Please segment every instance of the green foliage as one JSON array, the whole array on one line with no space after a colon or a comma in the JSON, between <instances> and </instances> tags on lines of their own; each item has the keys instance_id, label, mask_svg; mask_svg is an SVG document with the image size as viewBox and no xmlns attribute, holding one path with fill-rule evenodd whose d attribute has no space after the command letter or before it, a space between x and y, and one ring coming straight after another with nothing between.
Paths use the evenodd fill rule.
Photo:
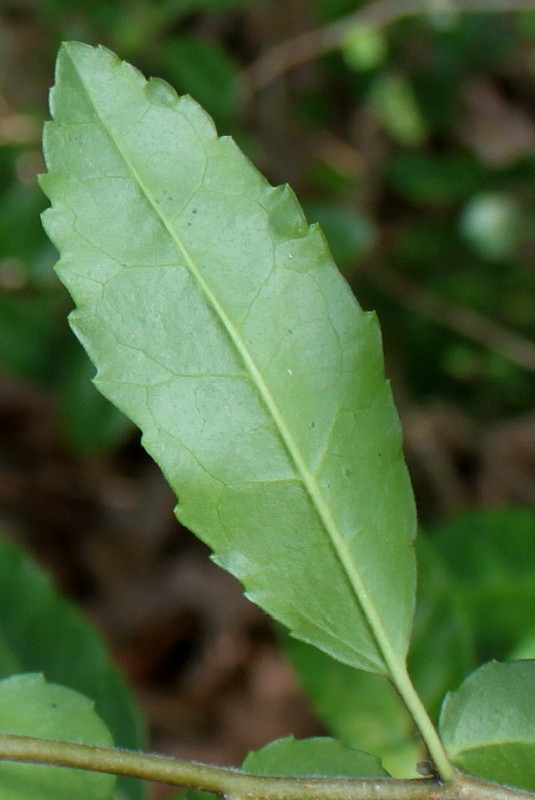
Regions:
<instances>
[{"instance_id":1,"label":"green foliage","mask_svg":"<svg viewBox=\"0 0 535 800\"><path fill-rule=\"evenodd\" d=\"M359 671L329 657L324 653L297 640L281 635L285 650L314 709L329 731L347 745L379 756L390 774L397 777L415 777L418 748L411 743L413 728L411 720L394 688L385 677Z\"/></svg>"},{"instance_id":2,"label":"green foliage","mask_svg":"<svg viewBox=\"0 0 535 800\"><path fill-rule=\"evenodd\" d=\"M0 725L3 732L91 744L110 746L113 740L107 728L95 712L92 702L74 691L45 681L42 675L36 674L14 676L0 681ZM0 800L27 800L31 797L37 797L41 800L110 800L113 796L115 779L113 775L98 774L54 767L0 763Z\"/></svg>"},{"instance_id":3,"label":"green foliage","mask_svg":"<svg viewBox=\"0 0 535 800\"><path fill-rule=\"evenodd\" d=\"M52 273L54 254L37 223L43 201L33 177L39 168L38 133L45 110L45 91L59 41L74 38L107 45L197 98L225 132L230 131L277 180L289 177L298 187L305 206L322 207L321 220L338 264L358 287L358 295L383 318L386 346L397 373L418 401L439 395L488 420L532 408L535 394L530 376L491 350L448 329L435 317L423 320L416 311L403 308L403 298L374 283L383 262L403 275L408 275L461 308L475 309L530 339L535 333L531 303L535 284L530 262L533 208L533 159L521 116L529 117L529 52L534 35L529 13L512 15L434 13L373 25L352 18L344 24L343 15L355 12L355 3L347 0L315 0L297 15L295 32L334 21L343 31L332 53L277 84L270 84L265 95L248 86L247 65L271 46L275 29L291 39L284 3L268 11L260 0L102 0L81 5L65 0L45 0L23 8L24 25L7 25L6 51L13 53L5 69L6 121L0 141L0 367L43 386L57 398L68 442L86 454L115 446L129 430L125 424L106 436L100 422L108 407L84 382L85 364L67 382L71 353L61 321L67 299ZM481 223L481 211L498 198L502 230ZM490 98L484 123L480 125L476 97ZM30 40L36 44L30 57L16 58ZM376 248L369 250L369 228L377 229ZM56 310L44 321L42 312L44 301ZM511 231L509 209L519 210ZM365 224L346 224L353 214ZM352 244L362 227L362 246ZM362 252L370 269L362 275ZM487 155L487 138L496 150Z\"/></svg>"},{"instance_id":4,"label":"green foliage","mask_svg":"<svg viewBox=\"0 0 535 800\"><path fill-rule=\"evenodd\" d=\"M454 761L460 768L495 781L535 791L535 722L532 705L535 694L535 660L509 663L490 662L468 677L458 690L446 697L440 718L440 731L448 751Z\"/></svg>"},{"instance_id":5,"label":"green foliage","mask_svg":"<svg viewBox=\"0 0 535 800\"><path fill-rule=\"evenodd\" d=\"M308 226L290 190L271 188L228 139L218 139L209 118L187 96L179 100L168 85L153 79L146 84L139 73L104 50L70 43L62 48L51 103L55 122L47 127L44 146L49 172L42 184L54 204L44 217L47 230L64 255L57 269L79 306L71 322L98 367L97 386L140 426L146 446L180 497L176 515L215 550L215 560L243 581L248 595L299 636L348 664L388 675L405 656L412 617L414 589L414 507L402 454L399 425L383 370L378 327L374 316L361 311L335 268L319 231ZM280 593L280 581L292 586L290 593Z\"/></svg>"},{"instance_id":6,"label":"green foliage","mask_svg":"<svg viewBox=\"0 0 535 800\"><path fill-rule=\"evenodd\" d=\"M535 595L533 590L535 570L535 552L533 546L535 526L535 512L526 509L506 508L464 514L434 529L433 541L449 574L450 591L454 594L465 618L476 636L478 661L511 658L516 647L533 633L535 625ZM525 656L535 657L535 647L525 651Z\"/></svg>"},{"instance_id":7,"label":"green foliage","mask_svg":"<svg viewBox=\"0 0 535 800\"><path fill-rule=\"evenodd\" d=\"M166 83L144 77L107 50L70 42L60 52L44 145L49 172L42 183L53 204L45 216L46 228L63 255L57 269L78 305L70 321L97 366L96 385L141 427L145 445L179 496L177 515L214 549L214 559L242 580L248 596L286 625L294 636L321 649L324 673L342 686L343 670L351 677L345 699L364 693L382 729L376 736L377 755L397 757L409 744L410 725L404 711L400 716L396 697L378 683L385 675L394 683L443 778L451 777L451 768L404 667L414 607L414 506L401 451L399 426L384 373L376 319L359 308L336 270L318 228L309 226L289 189L272 189L227 138L219 139L208 116L188 97L178 98ZM473 649L441 566L429 546L423 548L420 604L410 662L422 696L436 713L442 696L470 665ZM311 744L285 740L269 747L258 763L268 770L304 769L317 759L351 759L335 769L362 775L376 773L380 762L372 755L349 755L334 741ZM471 697L466 687L480 684L480 670L446 701L441 718L453 762L491 778L487 748L481 759L466 755L465 729L456 719L457 697L465 697L469 715ZM515 763L514 782L530 787L531 751L508 737L506 758ZM345 729L338 698L332 692L324 714L334 728ZM318 671L313 649L296 659L303 677ZM480 744L488 733L488 723L477 730ZM458 653L451 664L443 662L445 651ZM363 678L350 667L378 674Z\"/></svg>"},{"instance_id":8,"label":"green foliage","mask_svg":"<svg viewBox=\"0 0 535 800\"><path fill-rule=\"evenodd\" d=\"M57 394L63 431L73 447L87 455L114 445L124 437L130 426L123 416L100 395L88 380L90 365L83 351L66 331L62 321L69 306L65 293L59 287L52 273L55 251L45 239L37 220L44 204L38 188L17 177L25 168L25 161L38 158L33 151L24 152L19 148L0 147L0 367L20 379L46 387Z\"/></svg>"},{"instance_id":9,"label":"green foliage","mask_svg":"<svg viewBox=\"0 0 535 800\"><path fill-rule=\"evenodd\" d=\"M405 667L414 600L414 507L402 457L399 426L384 375L376 321L356 304L336 271L318 229L308 227L293 195L286 189L272 189L227 138L218 139L211 121L190 98L178 98L166 83L142 75L108 51L70 42L60 52L51 104L54 121L46 127L44 146L48 169L42 185L53 202L44 223L62 254L57 270L78 304L71 323L97 366L96 385L140 426L146 446L179 496L177 515L214 549L214 559L242 580L248 596L286 625L294 636L323 650L292 650L303 679L321 670L335 684L351 687L339 696L310 681L309 689L331 725L344 733L343 703L363 696L382 730L345 736L401 763L410 744L411 722L382 681L384 675L392 680L445 778L449 768L441 759L441 747L407 677ZM472 647L441 565L428 545L422 552L423 577L410 664L422 697L435 712L442 696L471 665ZM270 750L289 765L297 751L313 761L312 745L286 741ZM528 752L517 747L515 782L525 786ZM458 655L446 664L428 648L432 638ZM466 749L450 734L451 758L462 766ZM440 717L449 733L456 695L451 695ZM377 773L375 756L361 768ZM378 674L364 678L349 667Z\"/></svg>"},{"instance_id":10,"label":"green foliage","mask_svg":"<svg viewBox=\"0 0 535 800\"><path fill-rule=\"evenodd\" d=\"M17 547L0 538L0 607L2 611L0 622L0 678L17 673L42 672L46 679L86 695L94 701L96 711L109 728L117 746L132 749L143 748L144 738L141 722L125 684L96 630L71 603L59 596L52 586L50 579ZM119 785L131 800L141 800L144 796L143 786L137 781L120 779ZM67 733L57 730L57 738L67 738Z\"/></svg>"},{"instance_id":11,"label":"green foliage","mask_svg":"<svg viewBox=\"0 0 535 800\"><path fill-rule=\"evenodd\" d=\"M254 774L263 775L328 776L345 776L352 777L359 776L382 777L387 776L379 760L369 754L346 748L336 740L322 737L303 740L296 740L290 736L270 743L260 750L249 753L242 765L243 769Z\"/></svg>"},{"instance_id":12,"label":"green foliage","mask_svg":"<svg viewBox=\"0 0 535 800\"><path fill-rule=\"evenodd\" d=\"M194 97L203 107L210 108L215 124L223 131L230 131L234 128L240 104L240 100L236 77L236 68L223 48L212 42L200 40L192 37L173 38L166 46L160 56L164 73L173 85Z\"/></svg>"},{"instance_id":13,"label":"green foliage","mask_svg":"<svg viewBox=\"0 0 535 800\"><path fill-rule=\"evenodd\" d=\"M419 748L414 738L413 723L394 688L382 677L356 671L318 651L282 634L285 649L316 712L329 730L346 744L380 756L389 772L397 777L415 777ZM414 628L408 660L415 687L435 719L445 693L454 688L475 665L473 634L460 612L458 599L452 596L451 583L430 541L420 536L417 542L418 568L418 592Z\"/></svg>"},{"instance_id":14,"label":"green foliage","mask_svg":"<svg viewBox=\"0 0 535 800\"><path fill-rule=\"evenodd\" d=\"M54 337L57 331L57 324L54 318L56 307L55 300L46 294L38 297L26 298L0 297L0 357L5 367L15 374L22 377L41 377L46 379L50 360L50 339Z\"/></svg>"},{"instance_id":15,"label":"green foliage","mask_svg":"<svg viewBox=\"0 0 535 800\"><path fill-rule=\"evenodd\" d=\"M414 504L402 456L399 425L383 370L380 338L375 317L361 310L335 268L318 227L309 226L289 189L271 187L228 139L218 139L210 118L190 98L178 98L164 81L149 80L108 51L70 43L60 53L45 148L49 173L42 182L54 205L45 217L47 229L62 253L58 270L78 305L71 322L98 367L96 385L143 429L145 444L179 496L177 515L214 549L216 561L241 579L249 596L302 639L287 646L320 715L344 742L372 752L356 752L333 740L281 740L248 757L243 766L254 773L369 776L407 773L407 751L416 762L415 724L443 780L451 777L451 766L405 670L414 606ZM533 642L532 594L527 583L510 604L507 589L513 583L506 558L500 563L501 545L466 557L466 535L434 536L446 568L428 545L420 553L422 570L409 663L418 693L436 717L442 696L472 667L483 615L491 616L487 588L496 589L504 605L503 632L511 622L513 605L525 597L528 610L520 632L503 646L511 653L530 652ZM6 548L6 609L19 597L0 628L0 667L7 672L43 668L47 677L86 690L122 735L116 714L131 710L100 643L20 557ZM535 790L533 714L525 699L535 696L533 661L484 665L445 699L440 715L440 732L453 764L484 777ZM387 48L375 59L349 41L345 60L358 74L371 72L368 95L385 127L401 147L426 142L438 121L429 110L425 87L383 65ZM79 714L66 699L73 691L45 685L39 677L16 677L0 685L2 728L68 738ZM217 46L196 54L187 42L183 80L205 86L225 61L228 96L205 95L228 125L234 124L239 96L231 92L232 66ZM431 169L422 182L439 207L465 201L465 230L484 258L485 225L466 226L475 205L466 196L478 182L477 169L457 196L447 173ZM326 212L349 260L370 245L372 227L364 222L358 238L348 237L348 216ZM33 726L33 717L44 718L50 692L69 713L57 732ZM510 255L522 237L509 215L499 233L507 245L499 257ZM518 554L525 553L530 522L519 526ZM72 651L87 655L88 674L73 667ZM36 767L6 766L5 775L29 776ZM408 197L406 164L392 179ZM111 784L101 781L92 796L108 798ZM142 28L138 22L126 35L132 47ZM156 30L168 10L145 19ZM32 371L33 348L19 361ZM27 597L40 606L37 627ZM18 726L27 706L32 727ZM86 796L77 782L69 796ZM386 678L390 679L406 705L406 711Z\"/></svg>"}]
</instances>

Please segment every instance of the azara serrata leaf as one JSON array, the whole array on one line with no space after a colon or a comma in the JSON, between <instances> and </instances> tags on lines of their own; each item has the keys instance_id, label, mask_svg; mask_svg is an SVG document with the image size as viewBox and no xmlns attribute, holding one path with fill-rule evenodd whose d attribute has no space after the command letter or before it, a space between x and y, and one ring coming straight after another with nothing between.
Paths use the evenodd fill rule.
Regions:
<instances>
[{"instance_id":1,"label":"azara serrata leaf","mask_svg":"<svg viewBox=\"0 0 535 800\"><path fill-rule=\"evenodd\" d=\"M57 270L77 304L71 323L97 367L96 386L142 428L144 443L178 495L177 517L213 548L215 561L241 579L249 596L301 638L354 667L389 675L403 669L413 615L415 580L413 543L415 520L412 492L403 458L400 426L384 371L379 328L374 314L363 312L333 263L320 229L309 227L293 194L287 187L272 188L228 138L219 138L209 117L189 96L179 98L164 81L149 79L105 49L69 42L60 51L51 103L53 119L45 132L45 155L49 173L42 182L53 206L45 215L46 229L62 255Z\"/></svg>"}]
</instances>

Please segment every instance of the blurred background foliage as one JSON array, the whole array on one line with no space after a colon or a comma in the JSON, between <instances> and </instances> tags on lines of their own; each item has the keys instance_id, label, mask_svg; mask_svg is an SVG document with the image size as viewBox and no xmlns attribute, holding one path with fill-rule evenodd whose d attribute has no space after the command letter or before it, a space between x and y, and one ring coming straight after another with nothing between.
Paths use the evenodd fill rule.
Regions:
<instances>
[{"instance_id":1,"label":"blurred background foliage","mask_svg":"<svg viewBox=\"0 0 535 800\"><path fill-rule=\"evenodd\" d=\"M62 322L67 302L52 271L55 255L40 229L39 213L45 203L34 178L40 166L39 136L59 41L73 38L107 45L148 73L165 77L181 92L191 93L213 116L221 133L231 133L273 183L290 181L305 206L310 220L321 222L335 257L365 306L378 309L393 376L412 402L445 399L485 422L531 410L535 396L534 293L535 124L533 120L535 13L528 4L492 3L502 8L526 5L520 13L467 13L462 2L446 7L431 1L389 7L381 0L361 7L352 0L132 0L74 3L69 0L2 0L0 78L0 363L7 372L49 387L58 398L66 437L75 449L89 453L112 445L125 435L125 424L87 386L88 367Z\"/></svg>"},{"instance_id":2,"label":"blurred background foliage","mask_svg":"<svg viewBox=\"0 0 535 800\"><path fill-rule=\"evenodd\" d=\"M39 139L58 45L69 38L106 45L147 73L164 77L182 93L191 93L213 116L221 133L232 135L272 183L291 182L311 221L321 223L337 262L365 308L376 308L383 328L387 366L405 427L407 454L422 519L430 527L463 511L507 502L535 507L535 3L519 0L417 0L137 0L0 0L0 463L2 520L53 568L62 586L85 602L102 623L133 680L169 680L170 663L189 663L197 647L198 619L191 587L185 601L168 577L170 559L186 548L170 516L171 501L144 460L128 422L96 393L88 379L94 371L64 323L70 304L52 269L56 255L40 227L39 214L45 204L35 177L43 168ZM240 636L209 609L202 629ZM153 611L163 640L171 636L174 649L154 643ZM477 529L477 516L458 533L457 560L467 531ZM151 650L150 668L129 646ZM224 749L202 754L214 760L232 760ZM246 626L258 636L258 618L246 613ZM526 587L525 611L533 607L533 591ZM233 664L242 669L248 657L242 649ZM140 589L138 628L132 598ZM533 548L534 529L531 517L525 533ZM152 596L155 579L163 594L160 602ZM151 693L146 705L163 710ZM485 656L493 656L492 643L484 642ZM172 602L187 604L185 618ZM228 603L236 614L237 592ZM532 649L525 630L524 654ZM499 524L507 538L507 516Z\"/></svg>"}]
</instances>

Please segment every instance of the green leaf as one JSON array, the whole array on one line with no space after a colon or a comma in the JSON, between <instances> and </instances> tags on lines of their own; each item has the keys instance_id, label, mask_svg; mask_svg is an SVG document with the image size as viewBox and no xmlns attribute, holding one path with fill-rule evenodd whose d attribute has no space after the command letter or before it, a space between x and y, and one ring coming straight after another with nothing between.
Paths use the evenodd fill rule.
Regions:
<instances>
[{"instance_id":1,"label":"green leaf","mask_svg":"<svg viewBox=\"0 0 535 800\"><path fill-rule=\"evenodd\" d=\"M129 749L141 749L144 744L142 726L126 686L97 631L73 605L55 592L47 575L40 569L17 547L0 538L0 678L22 672L43 672L47 679L80 692L94 700L97 712L109 728L117 745ZM143 784L139 780L120 778L118 785L132 800L141 800L145 795Z\"/></svg>"},{"instance_id":2,"label":"green leaf","mask_svg":"<svg viewBox=\"0 0 535 800\"><path fill-rule=\"evenodd\" d=\"M42 183L54 206L45 216L46 228L63 256L57 270L78 304L71 322L98 368L96 383L143 431L144 443L179 496L177 516L215 550L215 561L242 580L250 597L299 636L345 662L370 671L403 675L414 603L414 504L402 453L400 426L384 374L379 328L375 316L362 311L333 264L320 231L308 225L290 189L270 187L228 138L218 139L211 120L190 97L179 98L162 80L145 81L139 72L104 49L70 42L61 48L51 106L55 122L47 126L44 145L49 174Z\"/></svg>"},{"instance_id":3,"label":"green leaf","mask_svg":"<svg viewBox=\"0 0 535 800\"><path fill-rule=\"evenodd\" d=\"M16 675L0 682L0 732L112 747L113 741L107 728L94 711L94 704L85 697L67 688L46 682L41 674ZM0 800L27 800L32 797L45 800L107 800L113 796L115 776L72 769L1 762L0 767Z\"/></svg>"},{"instance_id":4,"label":"green leaf","mask_svg":"<svg viewBox=\"0 0 535 800\"><path fill-rule=\"evenodd\" d=\"M336 776L359 777L387 777L387 773L383 770L380 760L370 754L350 749L333 739L325 737L296 740L292 735L270 743L262 749L249 753L242 766L244 770L256 775L301 776Z\"/></svg>"},{"instance_id":5,"label":"green leaf","mask_svg":"<svg viewBox=\"0 0 535 800\"><path fill-rule=\"evenodd\" d=\"M490 662L469 676L459 689L446 697L440 719L440 730L444 744L453 762L461 769L490 780L535 791L535 661L519 661L507 663Z\"/></svg>"},{"instance_id":6,"label":"green leaf","mask_svg":"<svg viewBox=\"0 0 535 800\"><path fill-rule=\"evenodd\" d=\"M420 746L414 739L414 725L392 685L382 676L367 674L336 661L318 650L282 634L282 641L300 681L316 712L329 731L347 745L370 752L380 757L390 773L397 777L416 777L415 765L422 757ZM414 629L409 656L409 667L418 693L434 716L445 693L456 686L474 665L472 638L451 591L451 585L430 542L420 535L417 544L419 582Z\"/></svg>"},{"instance_id":7,"label":"green leaf","mask_svg":"<svg viewBox=\"0 0 535 800\"><path fill-rule=\"evenodd\" d=\"M509 655L511 660L530 659L535 659L535 628L534 628L526 634L515 648Z\"/></svg>"},{"instance_id":8,"label":"green leaf","mask_svg":"<svg viewBox=\"0 0 535 800\"><path fill-rule=\"evenodd\" d=\"M316 713L330 732L342 741L345 745L367 751L382 759L389 772L397 777L414 777L414 766L418 759L414 751L408 755L407 763L399 764L400 754L405 752L412 730L411 720L391 683L383 676L363 672L333 659L316 648L289 637L283 637L285 650Z\"/></svg>"},{"instance_id":9,"label":"green leaf","mask_svg":"<svg viewBox=\"0 0 535 800\"><path fill-rule=\"evenodd\" d=\"M452 588L452 581L434 545L434 539L420 535L417 542L418 576L417 602L413 634L408 658L409 670L416 689L433 718L437 718L443 698L446 692L458 686L460 682L477 664L475 657L474 633L464 614L464 609Z\"/></svg>"},{"instance_id":10,"label":"green leaf","mask_svg":"<svg viewBox=\"0 0 535 800\"><path fill-rule=\"evenodd\" d=\"M535 618L535 550L534 546L535 514L532 510L517 508L503 508L463 514L437 528L433 534L433 541L449 572L453 590L458 596L463 612L476 636L480 661L491 658L508 659L523 638L532 632Z\"/></svg>"},{"instance_id":11,"label":"green leaf","mask_svg":"<svg viewBox=\"0 0 535 800\"><path fill-rule=\"evenodd\" d=\"M159 55L159 60L166 72L167 77L180 88L195 96L198 100L210 113L217 125L227 129L231 128L239 111L240 97L236 68L226 51L218 43L191 36L172 39L164 45Z\"/></svg>"},{"instance_id":12,"label":"green leaf","mask_svg":"<svg viewBox=\"0 0 535 800\"><path fill-rule=\"evenodd\" d=\"M388 777L377 757L345 746L336 740L326 737L319 737L302 740L296 740L292 735L272 742L259 750L250 752L242 764L242 769L255 775L301 776ZM181 795L183 800L213 800L214 794L193 790L189 790Z\"/></svg>"}]
</instances>

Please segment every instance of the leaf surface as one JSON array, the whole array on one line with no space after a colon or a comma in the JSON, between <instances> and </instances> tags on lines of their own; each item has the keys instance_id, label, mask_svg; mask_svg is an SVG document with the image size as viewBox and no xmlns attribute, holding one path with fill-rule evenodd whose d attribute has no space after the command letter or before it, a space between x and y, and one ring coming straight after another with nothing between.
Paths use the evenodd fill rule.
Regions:
<instances>
[{"instance_id":1,"label":"leaf surface","mask_svg":"<svg viewBox=\"0 0 535 800\"><path fill-rule=\"evenodd\" d=\"M70 689L46 682L41 674L24 674L11 677L0 681L0 732L96 745L113 746L113 740L107 728L95 712L92 701ZM32 797L44 800L108 800L114 795L115 776L65 768L1 762L0 767L0 800L27 800Z\"/></svg>"},{"instance_id":2,"label":"leaf surface","mask_svg":"<svg viewBox=\"0 0 535 800\"><path fill-rule=\"evenodd\" d=\"M331 658L322 652L282 633L281 637L285 650L316 713L332 734L348 745L377 755L391 774L396 777L417 777L416 764L421 758L421 743L415 739L414 724L391 683L384 677L356 670ZM467 672L474 668L472 639L451 592L451 584L431 543L426 537L419 536L416 547L419 571L417 602L413 634L408 657L409 668L417 691L434 718L438 713L439 703L447 691L457 686Z\"/></svg>"},{"instance_id":3,"label":"leaf surface","mask_svg":"<svg viewBox=\"0 0 535 800\"><path fill-rule=\"evenodd\" d=\"M347 747L340 742L328 737L319 737L297 740L291 735L271 742L257 751L250 751L241 766L244 771L257 775L284 776L308 776L389 777L383 768L380 760L374 755ZM213 800L214 794L195 790L189 790L179 795L185 800Z\"/></svg>"},{"instance_id":4,"label":"leaf surface","mask_svg":"<svg viewBox=\"0 0 535 800\"><path fill-rule=\"evenodd\" d=\"M463 514L437 527L433 534L433 541L451 576L453 590L458 597L464 614L476 634L479 660L483 662L491 658L508 659L523 638L532 632L535 616L535 515L531 509L510 507L506 508L480 510Z\"/></svg>"},{"instance_id":5,"label":"leaf surface","mask_svg":"<svg viewBox=\"0 0 535 800\"><path fill-rule=\"evenodd\" d=\"M300 682L316 713L331 734L348 746L360 749L380 756L387 769L396 777L414 777L415 753L410 753L410 766L413 772L400 775L393 765L392 757L396 758L400 750L405 749L413 731L411 720L393 686L384 676L364 672L335 660L316 648L282 634L285 651L296 671Z\"/></svg>"},{"instance_id":6,"label":"leaf surface","mask_svg":"<svg viewBox=\"0 0 535 800\"><path fill-rule=\"evenodd\" d=\"M142 749L145 743L140 717L136 712L127 687L97 631L75 606L55 591L48 576L18 547L0 538L0 679L21 672L42 672L48 680L79 692L95 701L96 711L111 731L116 745L131 750ZM137 800L142 800L146 795L143 782L132 778L120 777L118 783L125 796Z\"/></svg>"},{"instance_id":7,"label":"leaf surface","mask_svg":"<svg viewBox=\"0 0 535 800\"><path fill-rule=\"evenodd\" d=\"M535 791L535 660L504 663L490 662L471 674L456 692L451 693L446 697L441 714L439 730L448 753L454 763L461 769L490 780Z\"/></svg>"},{"instance_id":8,"label":"leaf surface","mask_svg":"<svg viewBox=\"0 0 535 800\"><path fill-rule=\"evenodd\" d=\"M379 759L372 755L346 747L336 740L326 737L316 737L297 741L292 735L272 742L257 751L250 752L243 763L242 769L257 775L298 776L335 776L358 777L387 777Z\"/></svg>"},{"instance_id":9,"label":"leaf surface","mask_svg":"<svg viewBox=\"0 0 535 800\"><path fill-rule=\"evenodd\" d=\"M218 138L211 120L190 97L178 97L164 81L146 79L107 50L69 42L60 52L50 108L55 121L47 126L44 147L49 173L42 183L54 206L45 215L46 228L62 256L57 270L78 304L71 322L98 369L96 386L142 428L144 445L160 466L179 498L177 517L213 548L215 561L241 579L249 597L286 625L297 636L351 665L386 674L404 662L414 606L414 503L402 455L400 426L384 374L379 328L374 315L362 312L333 263L319 229L309 227L290 189L270 187L229 138Z\"/></svg>"}]
</instances>

